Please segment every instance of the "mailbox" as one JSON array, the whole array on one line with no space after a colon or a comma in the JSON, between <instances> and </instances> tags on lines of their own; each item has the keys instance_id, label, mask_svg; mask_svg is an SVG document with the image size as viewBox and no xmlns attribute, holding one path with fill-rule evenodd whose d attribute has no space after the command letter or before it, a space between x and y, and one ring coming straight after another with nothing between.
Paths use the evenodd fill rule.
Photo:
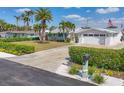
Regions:
<instances>
[{"instance_id":1,"label":"mailbox","mask_svg":"<svg viewBox=\"0 0 124 93\"><path fill-rule=\"evenodd\" d=\"M82 77L88 79L88 62L90 58L90 55L89 54L85 54L84 56L83 54L82 61L83 68L82 71Z\"/></svg>"},{"instance_id":2,"label":"mailbox","mask_svg":"<svg viewBox=\"0 0 124 93\"><path fill-rule=\"evenodd\" d=\"M89 54L85 54L83 57L83 64L84 66L89 59L90 59L90 55Z\"/></svg>"}]
</instances>

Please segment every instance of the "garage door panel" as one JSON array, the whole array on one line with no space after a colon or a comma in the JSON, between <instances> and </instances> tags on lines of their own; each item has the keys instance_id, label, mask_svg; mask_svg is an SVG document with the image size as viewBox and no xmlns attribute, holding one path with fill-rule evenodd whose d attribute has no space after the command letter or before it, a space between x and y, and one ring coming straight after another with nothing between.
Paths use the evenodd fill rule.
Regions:
<instances>
[{"instance_id":1,"label":"garage door panel","mask_svg":"<svg viewBox=\"0 0 124 93\"><path fill-rule=\"evenodd\" d=\"M104 45L105 43L105 37L84 37L84 43L87 44L91 44Z\"/></svg>"}]
</instances>

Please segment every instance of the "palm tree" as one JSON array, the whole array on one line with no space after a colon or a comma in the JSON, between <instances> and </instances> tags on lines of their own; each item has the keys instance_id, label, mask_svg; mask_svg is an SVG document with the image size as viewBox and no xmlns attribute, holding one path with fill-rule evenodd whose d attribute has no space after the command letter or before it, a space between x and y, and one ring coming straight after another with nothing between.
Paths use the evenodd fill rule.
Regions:
<instances>
[{"instance_id":1,"label":"palm tree","mask_svg":"<svg viewBox=\"0 0 124 93\"><path fill-rule=\"evenodd\" d=\"M56 29L58 27L52 26L49 28L50 32Z\"/></svg>"},{"instance_id":2,"label":"palm tree","mask_svg":"<svg viewBox=\"0 0 124 93\"><path fill-rule=\"evenodd\" d=\"M31 20L31 18L30 17L34 14L32 10L28 11L26 11L24 12L26 20L26 27L28 31L29 29L29 24Z\"/></svg>"},{"instance_id":3,"label":"palm tree","mask_svg":"<svg viewBox=\"0 0 124 93\"><path fill-rule=\"evenodd\" d=\"M41 31L41 25L39 24L35 24L33 25L33 29L35 32L39 32L40 29Z\"/></svg>"},{"instance_id":4,"label":"palm tree","mask_svg":"<svg viewBox=\"0 0 124 93\"><path fill-rule=\"evenodd\" d=\"M4 28L6 24L7 24L4 20L0 19L0 31L4 31L5 28Z\"/></svg>"},{"instance_id":5,"label":"palm tree","mask_svg":"<svg viewBox=\"0 0 124 93\"><path fill-rule=\"evenodd\" d=\"M21 14L21 20L22 20L24 25L22 26L25 28L26 19L24 14L25 13Z\"/></svg>"},{"instance_id":6,"label":"palm tree","mask_svg":"<svg viewBox=\"0 0 124 93\"><path fill-rule=\"evenodd\" d=\"M20 16L14 16L16 19L16 27L17 25L16 29L18 32L18 23L20 19Z\"/></svg>"},{"instance_id":7,"label":"palm tree","mask_svg":"<svg viewBox=\"0 0 124 93\"><path fill-rule=\"evenodd\" d=\"M24 12L21 16L21 20L23 20L24 24L25 31L26 29L28 31L30 27L31 16L33 16L33 11L31 10L29 11L24 11Z\"/></svg>"},{"instance_id":8,"label":"palm tree","mask_svg":"<svg viewBox=\"0 0 124 93\"><path fill-rule=\"evenodd\" d=\"M67 22L62 20L59 24L59 28L61 32L62 30L63 34L63 38L65 41L66 35L65 37L65 32L67 28Z\"/></svg>"},{"instance_id":9,"label":"palm tree","mask_svg":"<svg viewBox=\"0 0 124 93\"><path fill-rule=\"evenodd\" d=\"M45 39L45 31L47 27L46 21L47 22L48 22L52 21L52 17L53 19L51 12L48 8L39 8L39 9L35 11L35 20L39 22L40 20L41 24L41 31L39 33L40 41L46 40Z\"/></svg>"},{"instance_id":10,"label":"palm tree","mask_svg":"<svg viewBox=\"0 0 124 93\"><path fill-rule=\"evenodd\" d=\"M64 41L66 38L65 33L69 34L70 31L73 31L74 33L75 28L75 24L72 23L68 21L61 21L59 24L60 31L61 29L63 32L63 37Z\"/></svg>"}]
</instances>

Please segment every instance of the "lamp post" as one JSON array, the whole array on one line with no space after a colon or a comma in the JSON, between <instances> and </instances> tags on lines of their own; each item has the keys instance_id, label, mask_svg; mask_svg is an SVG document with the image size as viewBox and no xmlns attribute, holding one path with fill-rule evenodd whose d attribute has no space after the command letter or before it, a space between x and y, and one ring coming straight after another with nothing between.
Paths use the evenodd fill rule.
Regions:
<instances>
[{"instance_id":1,"label":"lamp post","mask_svg":"<svg viewBox=\"0 0 124 93\"><path fill-rule=\"evenodd\" d=\"M83 54L82 63L83 64L82 67L83 65L82 72L82 76L84 79L88 79L88 62L90 58L90 55L89 54L85 54L84 56Z\"/></svg>"}]
</instances>

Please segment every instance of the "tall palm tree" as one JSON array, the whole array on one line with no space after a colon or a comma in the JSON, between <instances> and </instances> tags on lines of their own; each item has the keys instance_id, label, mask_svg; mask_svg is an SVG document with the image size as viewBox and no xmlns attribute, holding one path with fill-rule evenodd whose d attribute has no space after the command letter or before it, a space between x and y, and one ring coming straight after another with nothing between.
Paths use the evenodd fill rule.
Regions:
<instances>
[{"instance_id":1,"label":"tall palm tree","mask_svg":"<svg viewBox=\"0 0 124 93\"><path fill-rule=\"evenodd\" d=\"M30 21L34 19L31 19L32 15L33 17L34 12L31 10L29 11L24 11L24 13L22 13L21 18L22 22L23 20L25 30L27 30L28 32L30 25Z\"/></svg>"},{"instance_id":2,"label":"tall palm tree","mask_svg":"<svg viewBox=\"0 0 124 93\"><path fill-rule=\"evenodd\" d=\"M24 25L23 26L25 29L26 19L24 14L25 13L21 14L21 20L22 20Z\"/></svg>"},{"instance_id":3,"label":"tall palm tree","mask_svg":"<svg viewBox=\"0 0 124 93\"><path fill-rule=\"evenodd\" d=\"M65 40L66 37L65 34L67 27L67 22L62 20L59 24L59 28L61 32L62 30L63 34L63 39Z\"/></svg>"},{"instance_id":4,"label":"tall palm tree","mask_svg":"<svg viewBox=\"0 0 124 93\"><path fill-rule=\"evenodd\" d=\"M18 32L18 27L19 27L18 23L20 19L20 16L14 16L16 19L16 27L17 25L16 29Z\"/></svg>"},{"instance_id":5,"label":"tall palm tree","mask_svg":"<svg viewBox=\"0 0 124 93\"><path fill-rule=\"evenodd\" d=\"M59 24L60 31L61 29L63 32L63 37L64 41L66 38L65 33L69 34L70 31L73 31L74 33L75 28L75 24L72 23L68 21L61 21Z\"/></svg>"},{"instance_id":6,"label":"tall palm tree","mask_svg":"<svg viewBox=\"0 0 124 93\"><path fill-rule=\"evenodd\" d=\"M26 20L26 27L28 31L29 29L30 22L31 20L31 15L32 17L34 13L31 9L30 11L26 11L24 12ZM33 20L33 19L32 18L32 20Z\"/></svg>"},{"instance_id":7,"label":"tall palm tree","mask_svg":"<svg viewBox=\"0 0 124 93\"><path fill-rule=\"evenodd\" d=\"M41 41L45 40L45 31L47 27L47 24L45 23L52 21L52 17L53 19L51 11L47 8L39 8L39 9L35 11L35 20L39 22L40 20L41 24L41 31L39 32L40 40Z\"/></svg>"},{"instance_id":8,"label":"tall palm tree","mask_svg":"<svg viewBox=\"0 0 124 93\"><path fill-rule=\"evenodd\" d=\"M4 20L0 19L0 31L3 31L4 30L4 26L7 24Z\"/></svg>"}]
</instances>

